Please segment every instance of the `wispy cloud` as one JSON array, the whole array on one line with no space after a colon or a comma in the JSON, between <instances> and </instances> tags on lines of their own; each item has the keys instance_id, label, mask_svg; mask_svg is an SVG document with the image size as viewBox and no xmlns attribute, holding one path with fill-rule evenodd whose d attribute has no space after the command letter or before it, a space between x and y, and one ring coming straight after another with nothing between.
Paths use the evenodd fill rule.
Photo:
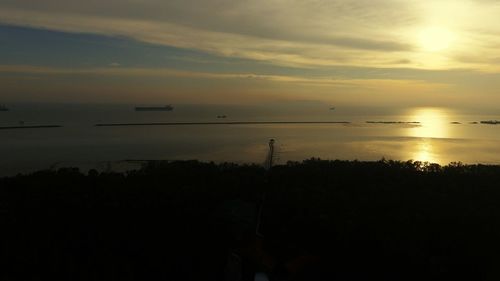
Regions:
<instances>
[{"instance_id":1,"label":"wispy cloud","mask_svg":"<svg viewBox=\"0 0 500 281\"><path fill-rule=\"evenodd\" d=\"M363 0L359 1L303 0L282 1L278 0L233 1L225 0L203 1L198 0L144 1L125 0L85 1L68 0L63 2L52 0L41 1L25 0L5 0L0 3L0 22L72 32L85 32L128 37L147 42L197 50L223 56L244 58L291 66L319 66L348 65L377 67L382 65L396 67L407 65L417 68L485 67L489 64L483 60L468 62L453 60L456 54L470 54L479 52L490 54L500 32L498 16L500 6L494 1L444 1ZM461 37L447 52L435 55L437 59L419 49L418 31L430 25L445 26ZM487 40L476 31L480 28L489 35Z\"/></svg>"},{"instance_id":2,"label":"wispy cloud","mask_svg":"<svg viewBox=\"0 0 500 281\"><path fill-rule=\"evenodd\" d=\"M109 92L108 88L115 89L116 94L143 92L144 87L160 95L166 88L173 87L186 96L209 92L211 98L223 101L236 92L251 93L265 98L271 95L301 99L305 97L327 100L333 98L346 101L387 102L397 101L411 103L412 99L445 102L460 101L467 105L472 100L481 100L485 103L498 99L500 67L498 51L500 44L500 2L491 0L376 0L255 0L251 1L237 0L105 0L66 0L0 0L0 24L28 27L73 33L73 43L59 46L68 53L60 56L54 52L45 52L42 60L36 58L36 49L25 49L32 61L19 54L0 67L1 80L8 81L13 93L30 92L39 85L31 86L16 81L30 79L41 82L49 95L59 89L62 94L75 87L97 93ZM75 42L85 37L110 42L108 48L75 47ZM433 44L442 39L438 36L426 37L426 30L442 29L450 35L450 42L437 42L445 47L435 52ZM126 52L114 55L120 44L129 46ZM95 84L85 85L82 81L88 78ZM80 33L96 34L105 36L88 36ZM90 49L103 53L99 57ZM69 38L64 32L59 38ZM8 50L15 51L15 44ZM1 42L12 39L7 36Z\"/></svg>"},{"instance_id":3,"label":"wispy cloud","mask_svg":"<svg viewBox=\"0 0 500 281\"><path fill-rule=\"evenodd\" d=\"M388 78L386 79L362 79L322 77L289 76L283 75L263 75L251 73L211 73L203 72L181 71L173 69L127 68L118 68L114 67L100 68L77 69L65 68L40 67L20 65L0 65L0 73L19 74L23 77L33 77L33 75L70 76L79 76L86 75L102 77L129 77L134 79L147 78L178 78L220 80L232 80L252 82L268 82L286 85L287 89L293 85L298 85L314 87L323 87L341 89L356 89L356 91L373 91L373 93L384 91L393 93L403 89L414 91L434 91L447 89L451 86L448 84L418 80L400 79L396 80Z\"/></svg>"},{"instance_id":4,"label":"wispy cloud","mask_svg":"<svg viewBox=\"0 0 500 281\"><path fill-rule=\"evenodd\" d=\"M283 82L306 83L318 85L325 84L329 85L336 84L355 84L359 81L372 81L368 84L376 84L381 81L391 81L395 83L413 83L417 84L425 82L421 80L396 79L360 79L344 77L345 78L327 76L319 77L294 76L280 75L266 75L251 73L220 73L206 72L184 71L166 68L117 68L112 66L101 68L68 68L46 67L23 65L0 65L0 73L21 74L58 75L96 75L145 77L174 77L197 78L222 79L236 79L263 80ZM429 83L431 84L438 85L438 83Z\"/></svg>"},{"instance_id":5,"label":"wispy cloud","mask_svg":"<svg viewBox=\"0 0 500 281\"><path fill-rule=\"evenodd\" d=\"M68 96L68 92L75 93L81 101L126 100L135 101L139 99L148 100L171 98L179 101L190 102L199 101L201 95L208 95L213 103L261 102L265 100L307 100L336 101L336 103L350 104L355 100L357 104L393 104L412 100L412 96L418 93L420 98L413 99L412 103L448 89L451 85L418 80L370 79L359 79L323 77L314 77L279 75L265 75L250 73L217 73L182 71L173 69L125 68L112 67L79 69L50 67L39 67L23 65L0 65L0 81L4 82L3 89L20 99L25 95L35 99L43 92L43 99L75 100L75 97ZM119 84L108 81L120 81ZM138 90L141 94L137 95Z\"/></svg>"}]
</instances>

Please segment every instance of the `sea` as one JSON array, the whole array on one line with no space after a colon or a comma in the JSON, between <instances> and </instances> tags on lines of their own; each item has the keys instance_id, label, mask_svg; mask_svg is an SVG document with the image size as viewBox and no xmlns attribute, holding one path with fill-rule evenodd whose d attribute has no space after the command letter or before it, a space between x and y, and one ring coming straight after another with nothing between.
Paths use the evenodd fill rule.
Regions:
<instances>
[{"instance_id":1,"label":"sea","mask_svg":"<svg viewBox=\"0 0 500 281\"><path fill-rule=\"evenodd\" d=\"M332 107L323 103L305 102L257 105L236 105L174 104L174 111L134 111L135 104L82 104L28 103L8 104L10 111L0 112L0 176L11 176L21 173L30 173L38 170L77 167L86 172L90 169L120 171L136 169L149 160L192 160L264 164L269 150L269 140L274 139L274 158L277 165L311 158L353 160L378 160L382 159L422 161L444 165L454 162L469 164L500 164L500 125L485 124L480 121L500 120L500 112L434 107L417 107L397 108L341 106ZM207 123L211 124L116 126L94 126L98 124L134 124L139 123ZM243 124L212 124L232 122L289 122L293 123ZM49 128L26 128L41 125L56 125L61 127ZM292 122L335 122L331 123L296 123ZM22 127L18 129L5 129L5 127Z\"/></svg>"}]
</instances>

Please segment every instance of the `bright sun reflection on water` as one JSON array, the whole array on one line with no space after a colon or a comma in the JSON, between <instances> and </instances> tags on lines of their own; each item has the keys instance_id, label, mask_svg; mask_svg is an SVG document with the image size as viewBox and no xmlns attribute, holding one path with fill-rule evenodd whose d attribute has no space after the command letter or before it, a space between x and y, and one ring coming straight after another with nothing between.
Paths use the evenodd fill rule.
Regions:
<instances>
[{"instance_id":1,"label":"bright sun reflection on water","mask_svg":"<svg viewBox=\"0 0 500 281\"><path fill-rule=\"evenodd\" d=\"M445 138L449 137L448 127L449 129L449 115L447 111L439 108L419 108L409 112L409 118L413 121L420 122L420 126L410 129L408 135L412 137L422 138L416 147L410 152L411 156L410 158L417 161L436 163L442 162L437 156L439 148L432 145L432 138Z\"/></svg>"},{"instance_id":2,"label":"bright sun reflection on water","mask_svg":"<svg viewBox=\"0 0 500 281\"><path fill-rule=\"evenodd\" d=\"M448 138L448 129L449 119L448 114L445 110L437 108L418 108L409 113L409 117L411 121L415 121L420 122L420 126L416 127L409 131L409 136L415 137L428 138Z\"/></svg>"},{"instance_id":3,"label":"bright sun reflection on water","mask_svg":"<svg viewBox=\"0 0 500 281\"><path fill-rule=\"evenodd\" d=\"M438 163L440 162L438 158L435 155L433 151L433 147L431 143L430 143L428 139L423 139L418 145L416 148L415 152L411 158L412 159L416 161L426 162L433 163Z\"/></svg>"}]
</instances>

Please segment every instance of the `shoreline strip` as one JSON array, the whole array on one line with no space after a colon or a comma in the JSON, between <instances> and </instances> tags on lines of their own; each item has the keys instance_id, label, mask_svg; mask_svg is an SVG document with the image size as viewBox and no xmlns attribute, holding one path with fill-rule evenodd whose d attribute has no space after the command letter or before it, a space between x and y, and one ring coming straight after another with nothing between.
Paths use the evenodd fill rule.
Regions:
<instances>
[{"instance_id":1,"label":"shoreline strip","mask_svg":"<svg viewBox=\"0 0 500 281\"><path fill-rule=\"evenodd\" d=\"M0 130L5 130L22 129L33 129L50 128L59 128L63 126L59 125L37 125L35 126L14 126L0 127Z\"/></svg>"},{"instance_id":2,"label":"shoreline strip","mask_svg":"<svg viewBox=\"0 0 500 281\"><path fill-rule=\"evenodd\" d=\"M100 127L128 126L180 126L203 125L255 125L278 124L349 124L352 122L342 121L235 121L233 122L177 122L155 123L104 123L96 124L93 126Z\"/></svg>"}]
</instances>

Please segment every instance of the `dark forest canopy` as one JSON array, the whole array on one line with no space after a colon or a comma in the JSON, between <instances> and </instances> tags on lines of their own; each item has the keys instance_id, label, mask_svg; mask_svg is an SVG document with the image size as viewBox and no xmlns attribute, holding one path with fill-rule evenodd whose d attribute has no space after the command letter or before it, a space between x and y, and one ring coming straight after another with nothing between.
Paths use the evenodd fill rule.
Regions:
<instances>
[{"instance_id":1,"label":"dark forest canopy","mask_svg":"<svg viewBox=\"0 0 500 281\"><path fill-rule=\"evenodd\" d=\"M451 164L446 166L411 161L405 162L383 160L375 162L347 161L327 161L311 159L301 162L290 162L267 171L257 165L218 164L193 161L167 162L151 162L139 170L126 173L98 172L81 173L78 169L68 168L0 179L0 216L3 230L0 235L4 268L0 273L1 280L30 280L61 278L69 280L224 280L229 252L236 252L242 257L244 266L243 275L244 281L256 270L265 271L275 280L450 280L454 279L493 280L499 277L498 265L500 257L500 166ZM262 223L259 229L264 238L254 235L259 216Z\"/></svg>"}]
</instances>

